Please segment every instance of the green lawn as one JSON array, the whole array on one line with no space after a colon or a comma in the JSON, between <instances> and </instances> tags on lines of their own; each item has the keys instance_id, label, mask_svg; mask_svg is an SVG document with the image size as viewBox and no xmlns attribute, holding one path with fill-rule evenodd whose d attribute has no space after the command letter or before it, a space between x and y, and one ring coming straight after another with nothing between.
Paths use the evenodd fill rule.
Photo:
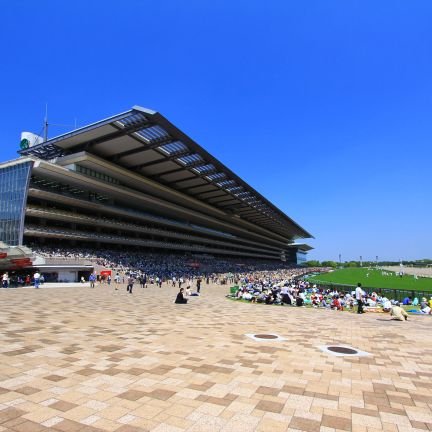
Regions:
<instances>
[{"instance_id":1,"label":"green lawn","mask_svg":"<svg viewBox=\"0 0 432 432\"><path fill-rule=\"evenodd\" d=\"M416 279L411 275L404 275L402 278L393 273L388 276L384 276L381 274L381 270L369 270L366 268L347 268L345 269L340 269L329 273L317 275L309 278L308 281L320 282L318 281L333 283L351 285L356 286L358 282L362 283L362 286L366 288L382 288L401 289L421 291L428 291L432 292L432 278L422 278Z\"/></svg>"}]
</instances>

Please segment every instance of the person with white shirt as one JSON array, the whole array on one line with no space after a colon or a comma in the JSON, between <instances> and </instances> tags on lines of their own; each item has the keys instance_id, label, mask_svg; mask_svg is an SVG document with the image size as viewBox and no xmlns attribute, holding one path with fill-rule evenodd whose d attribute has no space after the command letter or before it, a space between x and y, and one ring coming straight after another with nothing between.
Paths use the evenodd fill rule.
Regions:
<instances>
[{"instance_id":1,"label":"person with white shirt","mask_svg":"<svg viewBox=\"0 0 432 432\"><path fill-rule=\"evenodd\" d=\"M9 284L9 276L7 272L5 272L2 277L2 287L4 288L8 288Z\"/></svg>"},{"instance_id":2,"label":"person with white shirt","mask_svg":"<svg viewBox=\"0 0 432 432\"><path fill-rule=\"evenodd\" d=\"M383 307L383 311L386 312L390 312L392 308L392 305L389 299L385 297L382 299Z\"/></svg>"},{"instance_id":3,"label":"person with white shirt","mask_svg":"<svg viewBox=\"0 0 432 432\"><path fill-rule=\"evenodd\" d=\"M360 314L364 313L363 306L363 297L364 293L362 288L360 287L362 286L361 283L358 283L358 284L355 291L355 295L358 306L357 313Z\"/></svg>"},{"instance_id":4,"label":"person with white shirt","mask_svg":"<svg viewBox=\"0 0 432 432\"><path fill-rule=\"evenodd\" d=\"M39 288L40 282L40 277L41 277L40 273L36 271L33 276L34 280L34 285L36 289Z\"/></svg>"}]
</instances>

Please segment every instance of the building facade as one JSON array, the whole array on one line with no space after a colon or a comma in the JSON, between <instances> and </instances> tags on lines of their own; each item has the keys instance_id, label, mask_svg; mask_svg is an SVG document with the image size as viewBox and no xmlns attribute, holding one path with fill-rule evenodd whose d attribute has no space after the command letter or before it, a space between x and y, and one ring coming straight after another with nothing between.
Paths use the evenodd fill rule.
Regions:
<instances>
[{"instance_id":1,"label":"building facade","mask_svg":"<svg viewBox=\"0 0 432 432\"><path fill-rule=\"evenodd\" d=\"M0 164L0 240L11 245L63 245L134 249L163 252L221 257L236 257L297 262L297 256L309 247L294 244L297 239L312 237L311 235L205 150L158 113L141 107L134 107L128 111L22 150L18 159Z\"/></svg>"}]
</instances>

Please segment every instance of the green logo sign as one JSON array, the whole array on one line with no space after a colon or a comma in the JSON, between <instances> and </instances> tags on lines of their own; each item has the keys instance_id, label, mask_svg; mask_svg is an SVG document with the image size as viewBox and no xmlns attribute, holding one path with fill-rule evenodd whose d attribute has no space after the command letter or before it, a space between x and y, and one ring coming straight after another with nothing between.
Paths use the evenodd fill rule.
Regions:
<instances>
[{"instance_id":1,"label":"green logo sign","mask_svg":"<svg viewBox=\"0 0 432 432\"><path fill-rule=\"evenodd\" d=\"M20 144L20 148L23 150L28 149L30 145L30 143L28 139L25 138L21 140Z\"/></svg>"}]
</instances>

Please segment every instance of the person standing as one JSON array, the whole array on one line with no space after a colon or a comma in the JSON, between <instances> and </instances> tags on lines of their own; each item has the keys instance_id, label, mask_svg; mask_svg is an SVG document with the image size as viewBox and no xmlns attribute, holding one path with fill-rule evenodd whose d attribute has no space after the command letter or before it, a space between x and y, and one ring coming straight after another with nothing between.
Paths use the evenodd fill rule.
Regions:
<instances>
[{"instance_id":1,"label":"person standing","mask_svg":"<svg viewBox=\"0 0 432 432\"><path fill-rule=\"evenodd\" d=\"M197 280L196 284L197 286L197 292L200 293L201 285L201 283L202 281L200 277Z\"/></svg>"},{"instance_id":2,"label":"person standing","mask_svg":"<svg viewBox=\"0 0 432 432\"><path fill-rule=\"evenodd\" d=\"M9 284L9 277L7 272L5 272L2 277L2 287L4 288L8 288Z\"/></svg>"},{"instance_id":3,"label":"person standing","mask_svg":"<svg viewBox=\"0 0 432 432\"><path fill-rule=\"evenodd\" d=\"M36 289L38 289L40 284L40 278L41 276L39 272L35 272L33 276L34 281L34 285Z\"/></svg>"},{"instance_id":4,"label":"person standing","mask_svg":"<svg viewBox=\"0 0 432 432\"><path fill-rule=\"evenodd\" d=\"M128 291L131 295L132 293L133 285L135 281L133 276L130 274L127 281L127 293Z\"/></svg>"},{"instance_id":5,"label":"person standing","mask_svg":"<svg viewBox=\"0 0 432 432\"><path fill-rule=\"evenodd\" d=\"M363 296L364 294L361 283L358 283L358 284L355 291L356 300L358 305L357 313L360 314L364 313L363 306Z\"/></svg>"},{"instance_id":6,"label":"person standing","mask_svg":"<svg viewBox=\"0 0 432 432\"><path fill-rule=\"evenodd\" d=\"M90 287L93 288L95 287L96 276L95 273L92 273L89 277Z\"/></svg>"}]
</instances>

